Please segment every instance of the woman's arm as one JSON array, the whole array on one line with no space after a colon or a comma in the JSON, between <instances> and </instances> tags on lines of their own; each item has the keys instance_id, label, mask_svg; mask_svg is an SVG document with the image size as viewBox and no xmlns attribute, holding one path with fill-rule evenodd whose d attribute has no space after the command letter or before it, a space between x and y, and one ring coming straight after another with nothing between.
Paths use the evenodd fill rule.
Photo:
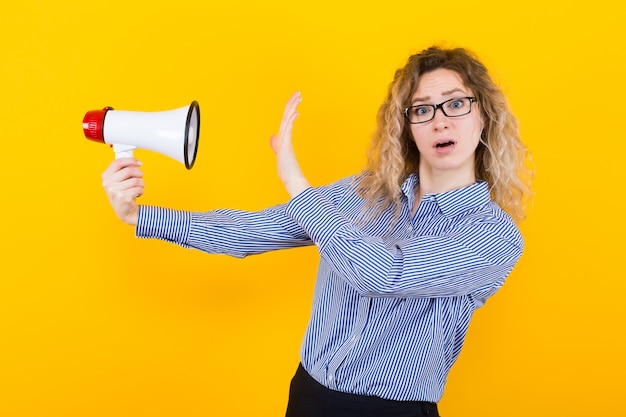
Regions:
<instances>
[{"instance_id":1,"label":"woman's arm","mask_svg":"<svg viewBox=\"0 0 626 417\"><path fill-rule=\"evenodd\" d=\"M144 238L155 238L211 253L217 253L240 257L276 250L312 245L313 243L303 228L286 213L286 205L281 204L257 212L223 209L201 212L189 212L142 205L139 209L139 219L136 230L137 236ZM316 188L316 191L326 199L339 206L350 188L353 178L344 178L329 185Z\"/></svg>"},{"instance_id":2,"label":"woman's arm","mask_svg":"<svg viewBox=\"0 0 626 417\"><path fill-rule=\"evenodd\" d=\"M322 258L332 266L333 270L362 295L373 297L443 297L465 295L480 291L487 293L501 285L521 255L523 248L523 240L515 224L499 209L489 208L470 219L460 219L451 227L438 235L412 236L395 241L375 236L369 236L342 215L335 204L313 189L307 189L290 202L286 213L299 223L318 247Z\"/></svg>"},{"instance_id":3,"label":"woman's arm","mask_svg":"<svg viewBox=\"0 0 626 417\"><path fill-rule=\"evenodd\" d=\"M285 214L285 205L279 205L257 212L221 209L204 212L189 212L149 206L140 206L136 234L139 238L155 238L177 244L184 247L196 249L212 254L223 254L240 258L275 250L293 248L312 245L312 242L301 227Z\"/></svg>"}]
</instances>

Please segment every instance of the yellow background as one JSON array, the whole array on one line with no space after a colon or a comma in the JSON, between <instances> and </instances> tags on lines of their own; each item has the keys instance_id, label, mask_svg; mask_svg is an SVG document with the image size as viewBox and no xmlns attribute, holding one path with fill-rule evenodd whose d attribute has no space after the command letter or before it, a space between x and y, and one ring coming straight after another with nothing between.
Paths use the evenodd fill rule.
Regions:
<instances>
[{"instance_id":1,"label":"yellow background","mask_svg":"<svg viewBox=\"0 0 626 417\"><path fill-rule=\"evenodd\" d=\"M623 415L626 271L624 265L625 169L624 5L606 0L593 2L547 1L386 2L338 1L143 1L61 2L25 0L3 4L0 20L0 88L2 208L0 283L0 416L283 416L289 382L298 362L299 345L308 317L317 260L314 247L242 259L206 255L161 242L135 239L133 229L115 219L102 189L100 176L114 156L110 148L85 140L80 126L84 112L109 106L124 110L157 111L182 107L198 99L202 118L199 155L193 171L164 156L142 150L134 153L144 164L147 187L142 203L185 209L239 208L257 210L288 198L276 176L268 137L277 130L285 101L297 89L304 97L294 134L297 151L310 182L318 186L360 170L378 107L395 70L412 54L433 43L467 47L478 53L507 93L537 167L535 204L522 228L528 249L504 288L475 315L464 351L450 376L440 409L445 417L482 417Z\"/></svg>"}]
</instances>

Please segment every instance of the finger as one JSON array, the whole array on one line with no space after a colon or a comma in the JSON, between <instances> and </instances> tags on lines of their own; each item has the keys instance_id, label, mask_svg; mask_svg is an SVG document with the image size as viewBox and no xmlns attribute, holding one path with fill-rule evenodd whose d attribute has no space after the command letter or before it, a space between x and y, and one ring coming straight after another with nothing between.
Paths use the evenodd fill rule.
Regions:
<instances>
[{"instance_id":1,"label":"finger","mask_svg":"<svg viewBox=\"0 0 626 417\"><path fill-rule=\"evenodd\" d=\"M143 183L128 183L124 184L117 184L113 186L106 189L106 193L109 199L114 206L121 207L119 204L131 204L131 205L135 203L135 199L143 195L144 191Z\"/></svg>"},{"instance_id":2,"label":"finger","mask_svg":"<svg viewBox=\"0 0 626 417\"><path fill-rule=\"evenodd\" d=\"M127 179L134 178L143 178L144 174L142 170L137 167L125 167L112 175L112 179L113 178L118 181L123 181Z\"/></svg>"},{"instance_id":3,"label":"finger","mask_svg":"<svg viewBox=\"0 0 626 417\"><path fill-rule=\"evenodd\" d=\"M105 189L109 191L116 190L123 190L131 187L140 185L143 186L143 173L140 169L133 167L128 167L122 169L107 176L103 176L102 184Z\"/></svg>"},{"instance_id":4,"label":"finger","mask_svg":"<svg viewBox=\"0 0 626 417\"><path fill-rule=\"evenodd\" d=\"M284 136L289 136L291 133L293 126L295 120L298 115L295 108L294 108L287 114L286 114L281 123L280 132L279 130L279 135Z\"/></svg>"},{"instance_id":5,"label":"finger","mask_svg":"<svg viewBox=\"0 0 626 417\"><path fill-rule=\"evenodd\" d=\"M135 185L124 187L120 186L116 186L106 189L106 193L109 199L113 203L123 203L125 204L129 203L133 203L136 198L144 194L144 189L143 184L133 184Z\"/></svg>"},{"instance_id":6,"label":"finger","mask_svg":"<svg viewBox=\"0 0 626 417\"><path fill-rule=\"evenodd\" d=\"M133 158L120 158L120 159L113 161L109 166L106 171L102 174L103 180L109 178L113 180L120 181L126 178L133 177L143 177L143 171L140 169L141 163Z\"/></svg>"},{"instance_id":7,"label":"finger","mask_svg":"<svg viewBox=\"0 0 626 417\"><path fill-rule=\"evenodd\" d=\"M299 114L297 113L292 113L286 121L282 134L282 138L281 138L283 142L291 143L291 138L293 127L295 120Z\"/></svg>"},{"instance_id":8,"label":"finger","mask_svg":"<svg viewBox=\"0 0 626 417\"><path fill-rule=\"evenodd\" d=\"M296 111L297 106L298 106L302 99L299 92L295 92L292 96L287 103L284 112L280 128L282 132L286 125L289 121L291 117Z\"/></svg>"},{"instance_id":9,"label":"finger","mask_svg":"<svg viewBox=\"0 0 626 417\"><path fill-rule=\"evenodd\" d=\"M145 185L143 178L143 173L139 168L132 166L134 167L126 167L103 178L102 185L106 193L112 201L120 201L129 202L134 199L137 194L143 194L143 188Z\"/></svg>"},{"instance_id":10,"label":"finger","mask_svg":"<svg viewBox=\"0 0 626 417\"><path fill-rule=\"evenodd\" d=\"M300 93L301 92L297 92L292 95L288 102L288 108L292 111L296 110L295 109L301 101L302 99Z\"/></svg>"},{"instance_id":11,"label":"finger","mask_svg":"<svg viewBox=\"0 0 626 417\"><path fill-rule=\"evenodd\" d=\"M143 189L145 184L142 178L132 177L120 182L114 183L116 184L112 187L116 190L121 192L125 192L129 190Z\"/></svg>"},{"instance_id":12,"label":"finger","mask_svg":"<svg viewBox=\"0 0 626 417\"><path fill-rule=\"evenodd\" d=\"M292 112L297 106L301 100L300 92L295 92L290 98L287 103L285 107L284 115L286 115Z\"/></svg>"},{"instance_id":13,"label":"finger","mask_svg":"<svg viewBox=\"0 0 626 417\"><path fill-rule=\"evenodd\" d=\"M132 201L144 195L144 188L143 184L133 187L131 187L125 190L120 192L120 195L123 195L127 202L128 201Z\"/></svg>"},{"instance_id":14,"label":"finger","mask_svg":"<svg viewBox=\"0 0 626 417\"><path fill-rule=\"evenodd\" d=\"M127 167L133 166L138 167L142 165L140 161L139 161L134 158L120 158L112 161L105 171L103 172L102 177L109 176Z\"/></svg>"},{"instance_id":15,"label":"finger","mask_svg":"<svg viewBox=\"0 0 626 417\"><path fill-rule=\"evenodd\" d=\"M297 107L300 103L302 99L299 93L296 93L290 100L287 106L287 118L288 118L296 112L297 108Z\"/></svg>"}]
</instances>

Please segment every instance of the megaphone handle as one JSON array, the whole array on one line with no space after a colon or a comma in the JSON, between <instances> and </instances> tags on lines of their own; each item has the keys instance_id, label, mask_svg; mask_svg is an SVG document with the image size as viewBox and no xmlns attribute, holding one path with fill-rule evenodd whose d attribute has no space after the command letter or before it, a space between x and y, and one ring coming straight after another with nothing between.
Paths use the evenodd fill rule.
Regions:
<instances>
[{"instance_id":1,"label":"megaphone handle","mask_svg":"<svg viewBox=\"0 0 626 417\"><path fill-rule=\"evenodd\" d=\"M131 157L133 157L133 150L137 148L136 147L131 145L117 144L113 144L113 149L115 153L116 159Z\"/></svg>"}]
</instances>

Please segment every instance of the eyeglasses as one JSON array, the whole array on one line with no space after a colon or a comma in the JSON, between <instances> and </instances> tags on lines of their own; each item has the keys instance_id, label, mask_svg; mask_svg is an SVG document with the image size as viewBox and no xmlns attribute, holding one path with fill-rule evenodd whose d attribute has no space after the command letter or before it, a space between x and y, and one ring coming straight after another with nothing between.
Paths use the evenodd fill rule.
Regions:
<instances>
[{"instance_id":1,"label":"eyeglasses","mask_svg":"<svg viewBox=\"0 0 626 417\"><path fill-rule=\"evenodd\" d=\"M439 104L429 104L417 105L406 108L403 112L409 123L414 124L424 123L434 119L437 109L441 109L444 115L448 117L458 117L471 113L472 103L477 100L473 97L462 97L447 100Z\"/></svg>"}]
</instances>

